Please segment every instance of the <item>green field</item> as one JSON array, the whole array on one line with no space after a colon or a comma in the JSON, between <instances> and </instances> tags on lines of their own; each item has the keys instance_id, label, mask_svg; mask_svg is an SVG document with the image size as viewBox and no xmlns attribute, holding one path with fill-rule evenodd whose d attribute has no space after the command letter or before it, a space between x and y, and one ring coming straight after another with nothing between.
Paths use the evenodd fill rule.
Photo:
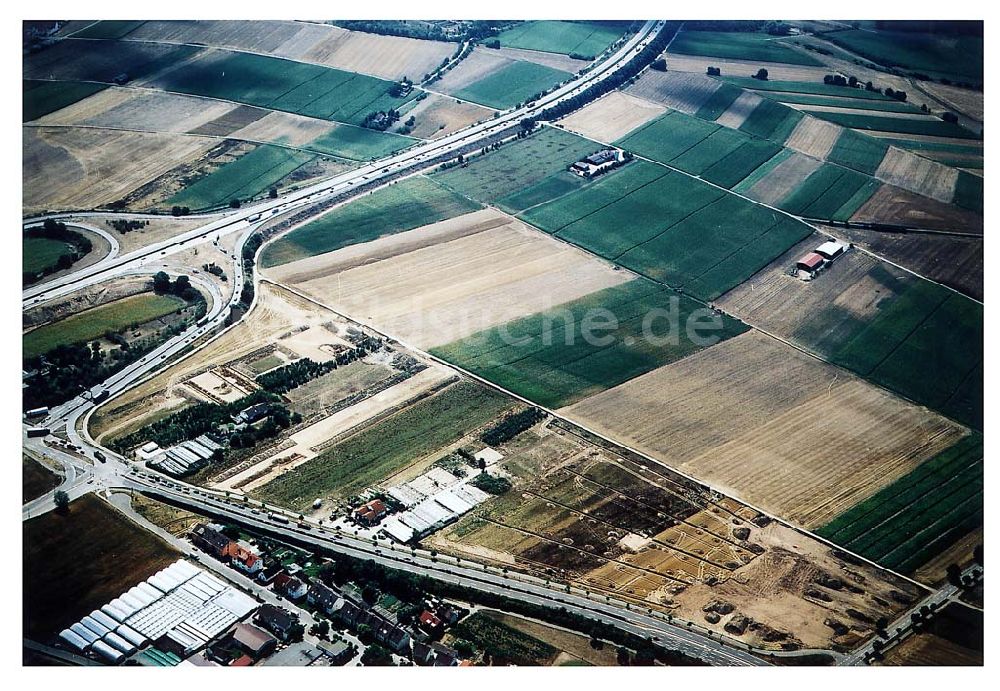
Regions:
<instances>
[{"instance_id":1,"label":"green field","mask_svg":"<svg viewBox=\"0 0 1000 691\"><path fill-rule=\"evenodd\" d=\"M479 205L425 177L420 176L407 179L378 190L330 212L280 238L265 248L261 256L261 265L265 268L332 251L343 247L411 229L477 210Z\"/></svg>"},{"instance_id":2,"label":"green field","mask_svg":"<svg viewBox=\"0 0 1000 691\"><path fill-rule=\"evenodd\" d=\"M366 115L373 112L397 109L417 96L416 91L401 99L389 95L393 82L326 67L248 53L222 53L221 57L190 62L160 76L153 85L165 90L217 98L329 120L361 125Z\"/></svg>"},{"instance_id":3,"label":"green field","mask_svg":"<svg viewBox=\"0 0 1000 691\"><path fill-rule=\"evenodd\" d=\"M779 202L778 206L790 213L809 218L844 221L848 220L871 196L879 188L880 182L867 175L835 165L825 163L815 171Z\"/></svg>"},{"instance_id":4,"label":"green field","mask_svg":"<svg viewBox=\"0 0 1000 691\"><path fill-rule=\"evenodd\" d=\"M744 194L754 186L758 182L765 177L781 163L791 157L796 152L787 148L781 148L779 152L773 157L760 166L736 185L731 188L733 192L740 194Z\"/></svg>"},{"instance_id":5,"label":"green field","mask_svg":"<svg viewBox=\"0 0 1000 691\"><path fill-rule=\"evenodd\" d=\"M739 128L743 132L781 144L785 142L803 116L801 112L772 100L764 99L756 107Z\"/></svg>"},{"instance_id":6,"label":"green field","mask_svg":"<svg viewBox=\"0 0 1000 691\"><path fill-rule=\"evenodd\" d=\"M965 171L960 171L956 184L953 202L960 207L975 211L979 213L983 213L983 178Z\"/></svg>"},{"instance_id":7,"label":"green field","mask_svg":"<svg viewBox=\"0 0 1000 691\"><path fill-rule=\"evenodd\" d=\"M936 35L926 33L891 31L845 30L825 33L822 38L886 67L895 66L935 76L943 76L962 81L982 82L983 77L984 50L982 37Z\"/></svg>"},{"instance_id":8,"label":"green field","mask_svg":"<svg viewBox=\"0 0 1000 691\"><path fill-rule=\"evenodd\" d=\"M772 36L765 33L697 31L681 31L670 46L670 52L682 54L742 60L772 62L811 66L822 66L821 62L810 56L795 51L783 45Z\"/></svg>"},{"instance_id":9,"label":"green field","mask_svg":"<svg viewBox=\"0 0 1000 691\"><path fill-rule=\"evenodd\" d=\"M527 61L514 61L466 87L451 93L454 97L499 109L505 109L529 100L537 94L571 77L570 73Z\"/></svg>"},{"instance_id":10,"label":"green field","mask_svg":"<svg viewBox=\"0 0 1000 691\"><path fill-rule=\"evenodd\" d=\"M845 127L873 131L893 132L903 134L937 136L961 139L980 139L979 135L956 124L936 119L913 119L885 116L815 111L812 115Z\"/></svg>"},{"instance_id":11,"label":"green field","mask_svg":"<svg viewBox=\"0 0 1000 691\"><path fill-rule=\"evenodd\" d=\"M547 178L567 169L575 161L600 149L600 145L560 129L552 127L544 127L525 138L505 145L483 156L472 157L465 165L434 173L432 179L461 194L484 203L490 203L528 189Z\"/></svg>"},{"instance_id":12,"label":"green field","mask_svg":"<svg viewBox=\"0 0 1000 691\"><path fill-rule=\"evenodd\" d=\"M359 161L366 161L384 156L409 147L417 143L417 140L392 133L384 133L361 127L346 126L338 126L330 132L311 141L304 147L334 156Z\"/></svg>"},{"instance_id":13,"label":"green field","mask_svg":"<svg viewBox=\"0 0 1000 691\"><path fill-rule=\"evenodd\" d=\"M881 139L864 135L849 129L844 129L838 138L833 148L827 157L827 160L870 175L874 175L888 150L889 144Z\"/></svg>"},{"instance_id":14,"label":"green field","mask_svg":"<svg viewBox=\"0 0 1000 691\"><path fill-rule=\"evenodd\" d=\"M840 96L855 99L882 101L896 101L877 91L869 91L852 87L824 83L820 81L812 82L776 80L758 80L751 77L736 77L724 75L718 78L726 83L743 88L758 91L770 91L823 96ZM785 95L773 97L783 99Z\"/></svg>"},{"instance_id":15,"label":"green field","mask_svg":"<svg viewBox=\"0 0 1000 691\"><path fill-rule=\"evenodd\" d=\"M676 111L670 111L615 143L638 154L670 165L727 188L735 185L778 152L780 147L770 142L755 139L743 133L695 118Z\"/></svg>"},{"instance_id":16,"label":"green field","mask_svg":"<svg viewBox=\"0 0 1000 691\"><path fill-rule=\"evenodd\" d=\"M861 109L876 112L921 113L919 109L907 103L895 100L853 99L847 100L841 97L833 96L818 96L806 94L790 94L770 92L761 92L780 102L808 106L826 106L844 108ZM811 112L809 108L802 109Z\"/></svg>"},{"instance_id":17,"label":"green field","mask_svg":"<svg viewBox=\"0 0 1000 691\"><path fill-rule=\"evenodd\" d=\"M427 455L444 448L497 417L514 404L512 399L477 383L462 380L324 451L318 456L276 478L254 492L262 500L298 510L307 509L316 497L334 496L340 498L347 498L381 481Z\"/></svg>"},{"instance_id":18,"label":"green field","mask_svg":"<svg viewBox=\"0 0 1000 691\"><path fill-rule=\"evenodd\" d=\"M85 342L102 337L107 331L118 331L132 325L137 325L163 316L184 307L186 303L176 296L143 293L118 300L75 314L59 321L36 328L25 334L22 339L23 359L28 359L45 353L58 346Z\"/></svg>"},{"instance_id":19,"label":"green field","mask_svg":"<svg viewBox=\"0 0 1000 691\"><path fill-rule=\"evenodd\" d=\"M905 573L910 573L945 550L964 535L983 525L983 435L973 433L838 517L818 531L820 535L889 568Z\"/></svg>"},{"instance_id":20,"label":"green field","mask_svg":"<svg viewBox=\"0 0 1000 691\"><path fill-rule=\"evenodd\" d=\"M498 35L501 46L515 48L594 57L600 54L618 38L623 34L628 22L552 21L526 21Z\"/></svg>"},{"instance_id":21,"label":"green field","mask_svg":"<svg viewBox=\"0 0 1000 691\"><path fill-rule=\"evenodd\" d=\"M859 327L850 339L830 354L831 361L853 370L861 375L918 403L932 408L976 429L983 429L983 376L984 330L982 305L929 281L913 279L894 300L884 300L874 318Z\"/></svg>"},{"instance_id":22,"label":"green field","mask_svg":"<svg viewBox=\"0 0 1000 691\"><path fill-rule=\"evenodd\" d=\"M122 38L146 22L143 21L125 20L102 20L72 34L73 38L100 39L118 39Z\"/></svg>"},{"instance_id":23,"label":"green field","mask_svg":"<svg viewBox=\"0 0 1000 691\"><path fill-rule=\"evenodd\" d=\"M22 122L29 122L61 109L107 88L107 84L100 84L85 82L66 82L23 80L23 99Z\"/></svg>"},{"instance_id":24,"label":"green field","mask_svg":"<svg viewBox=\"0 0 1000 691\"><path fill-rule=\"evenodd\" d=\"M522 318L432 350L434 354L546 407L555 408L567 405L681 358L700 349L684 329L688 315L703 308L698 302L650 281L635 279L624 284L599 291L549 310ZM718 316L720 328L704 332L724 339L742 333L748 327L726 316ZM676 310L679 325L671 336L669 320L661 310Z\"/></svg>"},{"instance_id":25,"label":"green field","mask_svg":"<svg viewBox=\"0 0 1000 691\"><path fill-rule=\"evenodd\" d=\"M245 200L261 194L297 169L315 158L314 154L270 145L259 145L255 149L192 183L164 202L165 206L180 205L196 210L226 205L233 199Z\"/></svg>"},{"instance_id":26,"label":"green field","mask_svg":"<svg viewBox=\"0 0 1000 691\"><path fill-rule=\"evenodd\" d=\"M22 269L24 273L36 274L50 268L55 267L61 257L65 255L73 255L75 250L70 244L57 240L41 237L25 237L22 242Z\"/></svg>"},{"instance_id":27,"label":"green field","mask_svg":"<svg viewBox=\"0 0 1000 691\"><path fill-rule=\"evenodd\" d=\"M542 229L635 271L678 288L705 300L713 300L747 278L811 232L811 228L786 216L717 189L687 175L640 160L599 178L585 187L528 210L519 217Z\"/></svg>"},{"instance_id":28,"label":"green field","mask_svg":"<svg viewBox=\"0 0 1000 691\"><path fill-rule=\"evenodd\" d=\"M699 118L713 121L720 117L732 104L741 93L740 89L725 83L719 86L704 103L695 114Z\"/></svg>"},{"instance_id":29,"label":"green field","mask_svg":"<svg viewBox=\"0 0 1000 691\"><path fill-rule=\"evenodd\" d=\"M196 55L201 49L193 46L131 41L97 40L79 40L70 38L58 41L42 50L26 55L23 62L23 79L29 79L113 83L117 77L125 75L130 83L155 75L165 68L172 67Z\"/></svg>"}]
</instances>

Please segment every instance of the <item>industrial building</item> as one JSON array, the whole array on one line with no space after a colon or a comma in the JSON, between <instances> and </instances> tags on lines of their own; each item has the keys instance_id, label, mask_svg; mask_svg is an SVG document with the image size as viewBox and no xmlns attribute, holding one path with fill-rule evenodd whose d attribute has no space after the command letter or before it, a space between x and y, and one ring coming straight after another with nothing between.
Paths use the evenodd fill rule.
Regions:
<instances>
[{"instance_id":1,"label":"industrial building","mask_svg":"<svg viewBox=\"0 0 1000 691\"><path fill-rule=\"evenodd\" d=\"M430 471L407 483L388 488L387 493L407 509L382 521L381 531L398 542L405 543L428 534L448 524L487 499L490 495L464 482L455 475L440 468L432 468Z\"/></svg>"},{"instance_id":2,"label":"industrial building","mask_svg":"<svg viewBox=\"0 0 1000 691\"><path fill-rule=\"evenodd\" d=\"M144 462L149 466L175 477L180 477L192 473L208 464L216 451L222 449L221 445L210 438L206 434L195 439L182 442L166 449L162 449L154 442L150 442L140 447L135 453L136 459Z\"/></svg>"},{"instance_id":3,"label":"industrial building","mask_svg":"<svg viewBox=\"0 0 1000 691\"><path fill-rule=\"evenodd\" d=\"M82 653L88 652L115 665L150 643L163 653L171 653L178 658L188 656L256 610L259 604L256 600L185 560L178 560L61 632L59 636L68 646Z\"/></svg>"}]
</instances>

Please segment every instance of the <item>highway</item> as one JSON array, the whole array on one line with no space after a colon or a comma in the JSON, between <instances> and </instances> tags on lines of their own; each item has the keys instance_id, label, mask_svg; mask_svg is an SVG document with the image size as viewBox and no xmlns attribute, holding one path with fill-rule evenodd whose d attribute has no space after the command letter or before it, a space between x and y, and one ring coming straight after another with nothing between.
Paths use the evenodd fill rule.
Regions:
<instances>
[{"instance_id":1,"label":"highway","mask_svg":"<svg viewBox=\"0 0 1000 691\"><path fill-rule=\"evenodd\" d=\"M92 284L114 277L116 272L151 257L179 251L219 233L229 233L249 226L260 225L274 217L321 202L358 186L394 176L405 170L426 168L427 162L490 137L579 93L611 75L651 41L664 26L665 20L650 20L606 60L583 75L577 77L531 104L509 110L496 118L472 125L442 138L421 144L276 198L242 208L168 240L150 245L134 252L88 267L72 274L25 290L22 295L23 308L68 294L81 287L86 278ZM39 217L25 221L25 225L38 223Z\"/></svg>"},{"instance_id":2,"label":"highway","mask_svg":"<svg viewBox=\"0 0 1000 691\"><path fill-rule=\"evenodd\" d=\"M649 613L627 603L597 595L586 595L584 590L573 588L571 593L526 574L508 574L464 560L460 563L451 557L435 556L422 549L413 550L382 541L377 544L327 529L311 521L299 521L294 514L262 509L260 503L226 499L223 495L140 471L132 471L121 476L121 487L129 488L174 504L247 526L291 542L361 559L369 559L386 566L446 582L549 607L561 607L591 619L595 619L651 640L668 649L676 650L714 665L765 665L765 661L746 650L746 646L717 635L710 636L667 621L666 615Z\"/></svg>"}]
</instances>

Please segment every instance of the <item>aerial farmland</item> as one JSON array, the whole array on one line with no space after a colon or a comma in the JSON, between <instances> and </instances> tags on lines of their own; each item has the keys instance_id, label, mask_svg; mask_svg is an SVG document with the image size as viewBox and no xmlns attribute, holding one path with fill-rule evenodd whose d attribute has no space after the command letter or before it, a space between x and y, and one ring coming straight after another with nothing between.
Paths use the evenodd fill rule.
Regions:
<instances>
[{"instance_id":1,"label":"aerial farmland","mask_svg":"<svg viewBox=\"0 0 1000 691\"><path fill-rule=\"evenodd\" d=\"M986 369L983 21L600 20L135 20L24 21L22 61L22 497L25 664L41 666L886 666L983 664L986 429L990 418Z\"/></svg>"}]
</instances>

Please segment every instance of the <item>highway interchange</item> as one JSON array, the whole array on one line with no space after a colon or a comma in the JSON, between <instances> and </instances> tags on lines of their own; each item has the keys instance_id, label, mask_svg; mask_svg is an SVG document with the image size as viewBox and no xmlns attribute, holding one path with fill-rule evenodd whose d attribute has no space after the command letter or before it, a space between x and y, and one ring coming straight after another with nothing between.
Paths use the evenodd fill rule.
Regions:
<instances>
[{"instance_id":1,"label":"highway interchange","mask_svg":"<svg viewBox=\"0 0 1000 691\"><path fill-rule=\"evenodd\" d=\"M96 406L89 391L51 410L47 418L35 424L64 433L69 442L60 448L23 433L25 451L63 467L65 478L59 488L74 499L90 492L106 493L112 490L135 490L201 513L206 513L294 542L335 553L372 560L387 566L454 584L569 611L613 625L713 665L766 665L768 653L753 654L746 645L689 623L675 624L664 614L522 574L506 574L475 563L365 540L325 529L320 525L246 503L138 468L128 460L99 446L87 433L87 419ZM442 138L372 162L319 183L231 212L190 217L207 221L192 230L122 255L113 236L93 226L70 222L110 238L112 251L99 262L22 291L22 306L25 310L114 278L154 273L153 264L193 247L235 235L229 271L232 295L224 295L213 282L191 275L191 282L211 294L211 306L206 317L91 390L104 390L111 399L141 383L169 364L225 332L231 306L239 303L244 282L242 252L248 239L266 224L334 199L340 204L367 192L375 185L424 170L436 160L497 136L517 123L567 99L614 73L652 40L665 25L662 21L649 21L617 50L587 72L534 102ZM22 506L24 520L54 508L54 491ZM867 646L849 655L828 653L842 664L864 664ZM36 226L46 218L67 219L84 214L51 214L25 220L25 227ZM107 462L93 462L94 452L102 452ZM818 651L800 651L775 655L800 655Z\"/></svg>"}]
</instances>

